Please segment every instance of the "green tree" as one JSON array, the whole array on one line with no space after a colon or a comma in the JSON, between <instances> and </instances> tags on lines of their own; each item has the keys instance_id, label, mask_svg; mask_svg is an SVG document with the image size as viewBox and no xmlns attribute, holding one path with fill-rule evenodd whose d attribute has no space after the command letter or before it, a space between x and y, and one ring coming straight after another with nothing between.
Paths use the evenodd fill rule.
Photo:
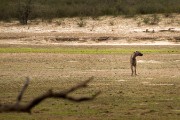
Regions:
<instances>
[{"instance_id":1,"label":"green tree","mask_svg":"<svg viewBox=\"0 0 180 120\"><path fill-rule=\"evenodd\" d=\"M30 15L32 11L32 0L28 0L22 1L23 0L18 0L18 18L20 23L24 25L27 25L27 23L29 19Z\"/></svg>"}]
</instances>

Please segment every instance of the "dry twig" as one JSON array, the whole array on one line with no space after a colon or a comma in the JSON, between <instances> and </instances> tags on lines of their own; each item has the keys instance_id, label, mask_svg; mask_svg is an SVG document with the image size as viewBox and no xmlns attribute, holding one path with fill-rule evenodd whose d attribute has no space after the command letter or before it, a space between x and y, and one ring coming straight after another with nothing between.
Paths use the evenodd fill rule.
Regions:
<instances>
[{"instance_id":1,"label":"dry twig","mask_svg":"<svg viewBox=\"0 0 180 120\"><path fill-rule=\"evenodd\" d=\"M93 96L89 97L83 97L77 98L69 96L67 95L81 88L83 88L87 87L87 84L94 78L92 77L87 80L68 89L60 92L53 92L52 88L45 93L41 95L40 95L29 102L23 105L21 104L20 103L22 99L23 94L28 86L29 84L29 79L28 77L24 85L17 98L17 100L15 104L0 104L0 112L24 112L31 113L31 110L40 103L44 100L48 98L51 98L64 99L76 102L79 102L92 100L97 97L100 93L100 92L95 93Z\"/></svg>"}]
</instances>

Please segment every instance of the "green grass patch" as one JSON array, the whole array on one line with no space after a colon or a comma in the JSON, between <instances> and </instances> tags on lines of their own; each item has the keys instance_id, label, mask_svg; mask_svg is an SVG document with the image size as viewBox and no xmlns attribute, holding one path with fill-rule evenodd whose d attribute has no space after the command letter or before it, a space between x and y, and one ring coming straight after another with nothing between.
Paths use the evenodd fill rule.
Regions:
<instances>
[{"instance_id":1,"label":"green grass patch","mask_svg":"<svg viewBox=\"0 0 180 120\"><path fill-rule=\"evenodd\" d=\"M121 48L106 48L108 49L102 48L30 48L26 47L22 48L18 48L12 47L14 48L9 47L11 48L0 48L0 53L56 53L73 54L123 54L132 53L132 52L137 50L136 48L129 49ZM140 51L144 53L174 53L178 54L180 53L180 49L176 48L169 48L155 49L149 48L151 49L139 48L141 49L137 49Z\"/></svg>"}]
</instances>

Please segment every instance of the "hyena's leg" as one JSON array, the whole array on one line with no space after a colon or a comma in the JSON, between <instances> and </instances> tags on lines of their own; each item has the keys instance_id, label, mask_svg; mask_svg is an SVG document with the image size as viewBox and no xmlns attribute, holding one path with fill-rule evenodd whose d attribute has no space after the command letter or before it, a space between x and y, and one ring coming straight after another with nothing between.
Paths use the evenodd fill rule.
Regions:
<instances>
[{"instance_id":1,"label":"hyena's leg","mask_svg":"<svg viewBox=\"0 0 180 120\"><path fill-rule=\"evenodd\" d=\"M133 66L131 66L131 72L132 70L131 76L133 76Z\"/></svg>"},{"instance_id":2,"label":"hyena's leg","mask_svg":"<svg viewBox=\"0 0 180 120\"><path fill-rule=\"evenodd\" d=\"M136 66L134 67L135 69L135 75L137 75L136 70Z\"/></svg>"}]
</instances>

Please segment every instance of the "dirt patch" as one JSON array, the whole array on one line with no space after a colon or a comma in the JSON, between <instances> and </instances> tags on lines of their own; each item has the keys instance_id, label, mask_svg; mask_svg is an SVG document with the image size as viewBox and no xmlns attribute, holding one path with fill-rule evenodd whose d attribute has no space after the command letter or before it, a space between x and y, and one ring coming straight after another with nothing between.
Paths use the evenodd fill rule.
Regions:
<instances>
[{"instance_id":1,"label":"dirt patch","mask_svg":"<svg viewBox=\"0 0 180 120\"><path fill-rule=\"evenodd\" d=\"M136 62L141 63L162 63L164 62L153 60L139 60Z\"/></svg>"},{"instance_id":2,"label":"dirt patch","mask_svg":"<svg viewBox=\"0 0 180 120\"><path fill-rule=\"evenodd\" d=\"M116 80L119 82L124 82L128 80L126 80L120 79L122 80Z\"/></svg>"},{"instance_id":3,"label":"dirt patch","mask_svg":"<svg viewBox=\"0 0 180 120\"><path fill-rule=\"evenodd\" d=\"M174 86L174 84L168 84L164 83L156 84L146 84L148 83L144 84L144 85L155 86Z\"/></svg>"}]
</instances>

